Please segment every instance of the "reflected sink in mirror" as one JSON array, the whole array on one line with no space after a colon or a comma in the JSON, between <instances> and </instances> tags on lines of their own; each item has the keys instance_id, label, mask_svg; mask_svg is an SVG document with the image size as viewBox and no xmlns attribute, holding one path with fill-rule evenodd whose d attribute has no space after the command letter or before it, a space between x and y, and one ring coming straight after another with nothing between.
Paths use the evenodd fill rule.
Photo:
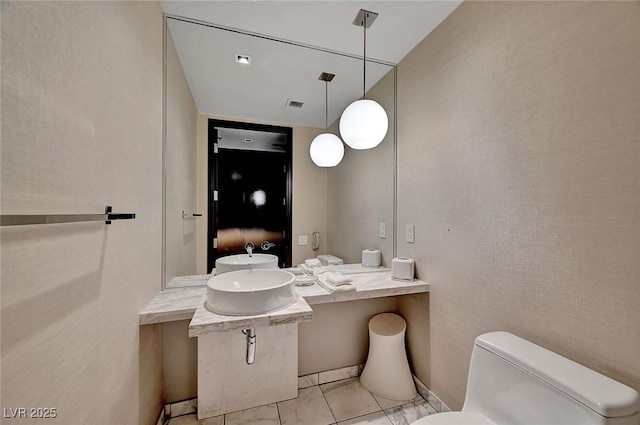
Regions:
<instances>
[{"instance_id":1,"label":"reflected sink in mirror","mask_svg":"<svg viewBox=\"0 0 640 425\"><path fill-rule=\"evenodd\" d=\"M218 275L234 271L252 269L278 269L278 257L271 254L263 254L257 253L250 256L246 254L231 255L219 258L215 261L216 275Z\"/></svg>"},{"instance_id":2,"label":"reflected sink in mirror","mask_svg":"<svg viewBox=\"0 0 640 425\"><path fill-rule=\"evenodd\" d=\"M295 277L292 273L278 269L251 269L230 272L212 277L207 284L207 297L205 307L212 312L224 315L255 315L270 312L288 306L296 300L296 293L293 287Z\"/></svg>"}]
</instances>

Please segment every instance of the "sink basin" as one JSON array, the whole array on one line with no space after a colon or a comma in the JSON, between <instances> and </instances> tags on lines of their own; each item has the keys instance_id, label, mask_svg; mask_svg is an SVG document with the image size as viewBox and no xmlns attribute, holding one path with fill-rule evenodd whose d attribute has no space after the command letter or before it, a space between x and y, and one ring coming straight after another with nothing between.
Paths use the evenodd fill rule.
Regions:
<instances>
[{"instance_id":1,"label":"sink basin","mask_svg":"<svg viewBox=\"0 0 640 425\"><path fill-rule=\"evenodd\" d=\"M207 298L205 306L211 312L226 315L253 315L265 313L282 308L290 304L297 298L293 285L295 277L292 273L278 269L250 269L224 273L213 277L207 282Z\"/></svg>"},{"instance_id":2,"label":"sink basin","mask_svg":"<svg viewBox=\"0 0 640 425\"><path fill-rule=\"evenodd\" d=\"M215 261L216 271L216 275L222 274L227 272L250 269L278 269L278 257L271 254L261 254L257 253L252 255L251 257L247 254L231 255L219 258Z\"/></svg>"}]
</instances>

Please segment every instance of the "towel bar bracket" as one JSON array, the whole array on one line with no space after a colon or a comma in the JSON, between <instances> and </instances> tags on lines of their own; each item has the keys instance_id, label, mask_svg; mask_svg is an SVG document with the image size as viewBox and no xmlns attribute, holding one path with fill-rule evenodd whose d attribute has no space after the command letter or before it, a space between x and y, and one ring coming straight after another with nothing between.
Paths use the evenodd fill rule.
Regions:
<instances>
[{"instance_id":1,"label":"towel bar bracket","mask_svg":"<svg viewBox=\"0 0 640 425\"><path fill-rule=\"evenodd\" d=\"M105 224L111 224L112 219L113 220L120 220L135 219L135 213L112 213L112 207L110 206L106 206L105 208L105 212L107 216L107 221L106 219Z\"/></svg>"}]
</instances>

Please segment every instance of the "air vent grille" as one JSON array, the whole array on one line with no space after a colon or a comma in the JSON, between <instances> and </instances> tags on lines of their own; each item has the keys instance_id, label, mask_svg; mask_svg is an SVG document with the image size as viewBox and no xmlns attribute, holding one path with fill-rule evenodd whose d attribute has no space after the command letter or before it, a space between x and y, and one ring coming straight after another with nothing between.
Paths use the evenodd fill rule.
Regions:
<instances>
[{"instance_id":1,"label":"air vent grille","mask_svg":"<svg viewBox=\"0 0 640 425\"><path fill-rule=\"evenodd\" d=\"M292 100L288 100L287 105L289 107L298 108L302 108L304 102Z\"/></svg>"}]
</instances>

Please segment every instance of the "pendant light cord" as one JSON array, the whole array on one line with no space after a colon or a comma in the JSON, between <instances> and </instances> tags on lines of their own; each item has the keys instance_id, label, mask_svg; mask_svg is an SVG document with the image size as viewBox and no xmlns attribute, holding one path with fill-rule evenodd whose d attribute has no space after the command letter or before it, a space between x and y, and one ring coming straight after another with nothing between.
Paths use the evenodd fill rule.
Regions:
<instances>
[{"instance_id":1,"label":"pendant light cord","mask_svg":"<svg viewBox=\"0 0 640 425\"><path fill-rule=\"evenodd\" d=\"M368 12L365 12L364 17L363 25L364 33L364 39L363 60L363 99L367 98L366 97L366 34L367 22Z\"/></svg>"},{"instance_id":2,"label":"pendant light cord","mask_svg":"<svg viewBox=\"0 0 640 425\"><path fill-rule=\"evenodd\" d=\"M325 80L325 133L329 132L328 131L328 81Z\"/></svg>"}]
</instances>

